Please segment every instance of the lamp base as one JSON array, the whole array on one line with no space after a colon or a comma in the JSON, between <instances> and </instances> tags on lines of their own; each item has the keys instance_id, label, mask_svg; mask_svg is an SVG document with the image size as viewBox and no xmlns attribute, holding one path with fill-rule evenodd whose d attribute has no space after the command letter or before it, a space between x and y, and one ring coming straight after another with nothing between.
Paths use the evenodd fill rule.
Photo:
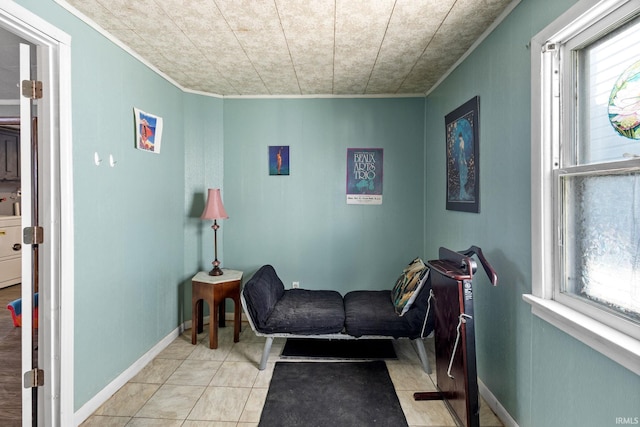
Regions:
<instances>
[{"instance_id":1,"label":"lamp base","mask_svg":"<svg viewBox=\"0 0 640 427\"><path fill-rule=\"evenodd\" d=\"M214 267L209 273L209 275L214 276L218 276L223 275L223 273L222 268L221 270L219 266L214 266Z\"/></svg>"}]
</instances>

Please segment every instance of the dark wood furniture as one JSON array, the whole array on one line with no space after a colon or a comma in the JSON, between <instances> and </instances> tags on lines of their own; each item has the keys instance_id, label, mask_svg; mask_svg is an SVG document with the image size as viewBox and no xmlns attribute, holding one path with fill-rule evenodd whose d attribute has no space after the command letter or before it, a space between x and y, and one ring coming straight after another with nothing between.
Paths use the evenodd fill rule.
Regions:
<instances>
[{"instance_id":1,"label":"dark wood furniture","mask_svg":"<svg viewBox=\"0 0 640 427\"><path fill-rule=\"evenodd\" d=\"M432 305L435 310L435 339L437 392L414 392L414 400L443 400L458 426L471 427L479 427L479 404L476 359L473 302L473 276L477 267L475 261L470 258L474 253L478 257L493 286L497 286L497 275L490 264L485 259L480 248L473 246L466 251L456 252L441 247L439 253L440 259L430 261L433 299Z\"/></svg>"},{"instance_id":2,"label":"dark wood furniture","mask_svg":"<svg viewBox=\"0 0 640 427\"><path fill-rule=\"evenodd\" d=\"M210 311L209 326L209 348L214 349L218 348L218 326L225 327L225 299L229 298L234 301L234 342L238 342L241 327L240 291L243 272L234 270L223 269L223 275L217 276L210 276L207 272L201 271L192 278L192 344L197 344L197 334L203 332L203 301L207 302ZM214 320L218 317L218 323Z\"/></svg>"}]
</instances>

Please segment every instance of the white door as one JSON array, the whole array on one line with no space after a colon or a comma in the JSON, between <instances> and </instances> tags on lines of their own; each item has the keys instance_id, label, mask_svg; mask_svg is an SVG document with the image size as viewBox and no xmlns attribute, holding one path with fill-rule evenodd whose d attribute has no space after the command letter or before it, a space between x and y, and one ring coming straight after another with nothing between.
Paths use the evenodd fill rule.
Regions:
<instances>
[{"instance_id":1,"label":"white door","mask_svg":"<svg viewBox=\"0 0 640 427\"><path fill-rule=\"evenodd\" d=\"M21 157L22 181L23 228L34 225L32 219L33 212L37 212L39 225L44 227L44 243L39 244L39 267L36 271L39 279L38 365L44 372L44 386L33 389L23 389L23 426L40 426L63 427L76 425L74 407L74 294L73 181L71 118L71 37L32 12L11 1L0 0L0 27L25 40L36 51L37 77L43 84L43 97L37 101L38 128L36 133L39 141L37 168L33 170L29 145L33 128L28 118L31 114L30 101L25 98L21 108L23 136L20 149L27 155ZM22 330L22 361L23 371L32 370L33 360L30 352L32 339L32 318L30 313L23 318L29 323ZM33 246L23 245L23 284L33 285ZM29 52L20 53L25 70L23 79L35 78L34 72L28 72ZM22 296L27 312L32 310L29 288ZM35 403L31 393L37 393L37 418L32 410ZM32 199L31 187L37 185L38 192ZM32 200L39 201L35 207Z\"/></svg>"},{"instance_id":2,"label":"white door","mask_svg":"<svg viewBox=\"0 0 640 427\"><path fill-rule=\"evenodd\" d=\"M30 378L29 372L38 367L37 352L37 319L33 316L35 305L35 292L37 288L37 254L37 245L23 244L22 257L22 296L22 349L21 353L23 378L22 401L22 426L31 426L37 418L33 411L37 409L37 389L29 386ZM20 43L20 120L21 186L23 193L21 204L22 210L22 226L23 230L37 226L37 216L33 204L34 195L37 195L37 181L32 175L38 170L32 166L32 98L23 95L22 81L32 81L30 45Z\"/></svg>"}]
</instances>

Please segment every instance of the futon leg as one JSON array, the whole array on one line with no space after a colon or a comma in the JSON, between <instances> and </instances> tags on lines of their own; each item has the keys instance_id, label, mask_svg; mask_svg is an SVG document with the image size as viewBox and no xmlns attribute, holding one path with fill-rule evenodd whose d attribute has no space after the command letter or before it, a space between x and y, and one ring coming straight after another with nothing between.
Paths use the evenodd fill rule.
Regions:
<instances>
[{"instance_id":1,"label":"futon leg","mask_svg":"<svg viewBox=\"0 0 640 427\"><path fill-rule=\"evenodd\" d=\"M267 337L266 339L262 357L259 368L259 370L263 370L265 369L273 342L274 337Z\"/></svg>"},{"instance_id":2,"label":"futon leg","mask_svg":"<svg viewBox=\"0 0 640 427\"><path fill-rule=\"evenodd\" d=\"M431 370L423 340L422 338L418 338L411 341L415 344L416 350L422 364L423 369L427 374L431 374Z\"/></svg>"}]
</instances>

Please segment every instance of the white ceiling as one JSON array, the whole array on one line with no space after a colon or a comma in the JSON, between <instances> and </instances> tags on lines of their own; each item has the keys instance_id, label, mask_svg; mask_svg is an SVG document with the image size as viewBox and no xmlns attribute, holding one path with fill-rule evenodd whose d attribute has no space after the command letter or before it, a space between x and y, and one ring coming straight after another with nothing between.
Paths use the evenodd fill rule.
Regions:
<instances>
[{"instance_id":1,"label":"white ceiling","mask_svg":"<svg viewBox=\"0 0 640 427\"><path fill-rule=\"evenodd\" d=\"M425 94L438 82L501 15L512 8L520 0L65 0L55 0L65 7L84 16L127 46L183 88L225 96L248 95L384 95Z\"/></svg>"}]
</instances>

